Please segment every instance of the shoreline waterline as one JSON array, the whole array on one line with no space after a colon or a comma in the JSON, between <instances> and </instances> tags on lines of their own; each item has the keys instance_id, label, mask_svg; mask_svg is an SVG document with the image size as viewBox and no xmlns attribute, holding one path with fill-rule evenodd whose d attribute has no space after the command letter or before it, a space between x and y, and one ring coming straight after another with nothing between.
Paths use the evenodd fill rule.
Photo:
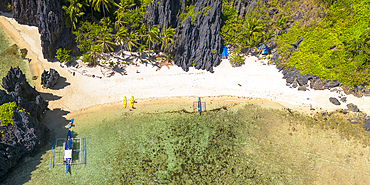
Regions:
<instances>
[{"instance_id":1,"label":"shoreline waterline","mask_svg":"<svg viewBox=\"0 0 370 185\"><path fill-rule=\"evenodd\" d=\"M246 65L233 69L226 59L216 68L214 74L191 68L187 74L181 68L173 66L156 71L154 67L144 65L127 67L128 75L116 75L109 78L97 79L77 74L73 76L67 68L62 68L58 62L49 62L43 58L40 37L37 27L18 24L13 18L0 16L0 26L13 37L16 43L22 48L28 48L28 56L31 60L29 65L33 74L39 77L43 70L56 69L62 78L57 84L59 88L49 89L41 89L40 78L34 81L37 90L43 94L44 99L49 100L49 110L61 109L69 113L63 116L68 118L87 111L97 111L108 108L122 106L122 100L124 96L128 98L133 95L138 102L136 105L139 109L140 105L149 104L180 103L191 104L198 96L207 101L223 101L227 104L234 103L243 103L270 104L279 108L285 108L307 114L319 111L331 111L347 108L344 103L338 107L329 102L329 97L341 96L340 94L326 90L319 91L313 90L303 92L287 87L282 74L273 66L264 65L254 57L246 58ZM365 113L370 114L370 98L356 98L352 95L347 95L347 102L356 104ZM137 69L141 73L136 73Z\"/></svg>"}]
</instances>

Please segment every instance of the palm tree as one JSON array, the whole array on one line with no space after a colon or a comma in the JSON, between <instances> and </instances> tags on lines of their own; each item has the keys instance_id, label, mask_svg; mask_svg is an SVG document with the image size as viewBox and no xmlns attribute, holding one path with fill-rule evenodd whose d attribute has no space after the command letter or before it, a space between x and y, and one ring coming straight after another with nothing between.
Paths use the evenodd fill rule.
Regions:
<instances>
[{"instance_id":1,"label":"palm tree","mask_svg":"<svg viewBox=\"0 0 370 185\"><path fill-rule=\"evenodd\" d=\"M140 44L146 43L148 37L147 28L143 23L140 27L138 34L139 33L140 40Z\"/></svg>"},{"instance_id":2,"label":"palm tree","mask_svg":"<svg viewBox=\"0 0 370 185\"><path fill-rule=\"evenodd\" d=\"M88 63L91 65L96 65L96 59L99 58L100 53L101 55L102 46L100 45L92 45L91 48L91 50L86 53L89 59L90 59L92 60Z\"/></svg>"},{"instance_id":3,"label":"palm tree","mask_svg":"<svg viewBox=\"0 0 370 185\"><path fill-rule=\"evenodd\" d=\"M113 39L112 28L103 27L100 36L98 36L97 44L98 43L100 43L102 47L101 50L102 53L106 51L111 52L109 51L113 51L113 50L112 46L115 45L112 41Z\"/></svg>"},{"instance_id":4,"label":"palm tree","mask_svg":"<svg viewBox=\"0 0 370 185\"><path fill-rule=\"evenodd\" d=\"M117 20L115 23L116 28L118 31L117 27L119 26L122 26L128 22L124 21L125 14L127 11L129 9L135 5L135 3L133 3L130 1L124 0L120 0L120 2L119 4L115 3L113 4L119 8L115 11L115 12Z\"/></svg>"},{"instance_id":5,"label":"palm tree","mask_svg":"<svg viewBox=\"0 0 370 185\"><path fill-rule=\"evenodd\" d=\"M111 4L113 4L113 0L92 0L94 9L100 12L100 8L101 6L103 10L103 14L105 18L105 8L108 11L109 8L111 8Z\"/></svg>"},{"instance_id":6,"label":"palm tree","mask_svg":"<svg viewBox=\"0 0 370 185\"><path fill-rule=\"evenodd\" d=\"M127 31L126 27L122 26L120 27L119 27L115 36L116 45L119 45L121 48L122 51L122 48L124 44L123 44L125 40L125 39L127 36Z\"/></svg>"},{"instance_id":7,"label":"palm tree","mask_svg":"<svg viewBox=\"0 0 370 185\"><path fill-rule=\"evenodd\" d=\"M150 44L151 42L154 45L159 39L159 29L157 25L152 25L152 26L148 28L147 36L146 45L147 43L149 47L149 51L151 49Z\"/></svg>"},{"instance_id":8,"label":"palm tree","mask_svg":"<svg viewBox=\"0 0 370 185\"><path fill-rule=\"evenodd\" d=\"M112 42L113 40L113 33L112 35L113 30L110 26L110 22L109 18L104 18L98 23L103 26L99 26L100 28L98 35L98 38L97 43L101 43L102 47L102 53L105 51L109 51L107 52L113 51L113 50L112 46L116 44Z\"/></svg>"},{"instance_id":9,"label":"palm tree","mask_svg":"<svg viewBox=\"0 0 370 185\"><path fill-rule=\"evenodd\" d=\"M259 22L256 18L252 18L247 20L245 25L244 26L247 32L247 35L250 36L258 34L261 29L263 29Z\"/></svg>"},{"instance_id":10,"label":"palm tree","mask_svg":"<svg viewBox=\"0 0 370 185\"><path fill-rule=\"evenodd\" d=\"M168 47L168 42L174 43L172 42L174 42L172 38L172 37L175 33L175 29L171 27L169 27L169 28L165 30L164 28L162 31L162 36L163 36L161 40L162 40L162 43L161 50L169 48Z\"/></svg>"},{"instance_id":11,"label":"palm tree","mask_svg":"<svg viewBox=\"0 0 370 185\"><path fill-rule=\"evenodd\" d=\"M125 39L125 43L128 45L126 46L129 52L130 51L132 50L132 47L137 47L137 44L138 36L136 32L131 32Z\"/></svg>"},{"instance_id":12,"label":"palm tree","mask_svg":"<svg viewBox=\"0 0 370 185\"><path fill-rule=\"evenodd\" d=\"M81 3L77 0L69 0L70 4L68 7L64 6L62 7L65 12L66 13L68 17L70 22L71 22L73 30L74 29L76 29L76 23L78 22L78 18L85 14L82 12L83 8L83 4Z\"/></svg>"}]
</instances>

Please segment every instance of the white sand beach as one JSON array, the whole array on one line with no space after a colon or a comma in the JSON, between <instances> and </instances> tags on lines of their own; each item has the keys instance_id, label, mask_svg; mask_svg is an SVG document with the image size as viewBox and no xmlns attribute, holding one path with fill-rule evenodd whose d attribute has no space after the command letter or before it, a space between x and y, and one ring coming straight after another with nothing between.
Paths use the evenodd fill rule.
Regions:
<instances>
[{"instance_id":1,"label":"white sand beach","mask_svg":"<svg viewBox=\"0 0 370 185\"><path fill-rule=\"evenodd\" d=\"M323 110L347 109L346 103L354 103L361 111L370 114L370 97L357 98L352 95L346 95L347 102L337 106L329 102L329 97L337 97L342 94L325 90L316 90L300 91L287 86L282 74L278 71L274 65L266 65L255 57L246 57L244 66L233 68L227 59L223 59L221 64L214 68L214 73L192 68L187 72L176 66L170 66L170 70L165 66L156 72L157 67L150 65L138 64L138 66L131 65L126 68L127 76L116 73L111 77L93 78L77 73L73 76L67 67L61 67L59 62L49 62L43 58L40 37L37 27L18 24L14 19L0 16L0 25L19 47L28 49L27 57L31 59L30 65L35 75L39 76L36 89L44 94L45 99L49 100L49 109L60 109L71 112L78 112L90 109L96 109L113 106L121 106L123 97L134 96L137 102L137 106L144 102L154 100L158 103L165 102L176 102L179 97L182 101L191 104L198 97L203 97L206 102L219 97L224 97L221 101L238 102L273 102L284 107L303 112L310 112L310 106L316 111ZM40 76L43 71L50 68L57 70L62 78L58 82L54 89L43 89L40 85ZM100 71L86 67L86 71Z\"/></svg>"}]
</instances>

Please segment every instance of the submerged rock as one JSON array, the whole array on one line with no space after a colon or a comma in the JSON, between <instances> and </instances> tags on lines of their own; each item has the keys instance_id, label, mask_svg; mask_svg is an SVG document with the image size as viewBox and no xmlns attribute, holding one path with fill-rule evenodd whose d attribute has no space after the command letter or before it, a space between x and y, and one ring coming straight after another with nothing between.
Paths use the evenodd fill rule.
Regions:
<instances>
[{"instance_id":1,"label":"submerged rock","mask_svg":"<svg viewBox=\"0 0 370 185\"><path fill-rule=\"evenodd\" d=\"M364 120L365 124L363 127L364 129L365 127L365 131L369 131L370 129L370 119L366 119Z\"/></svg>"},{"instance_id":2,"label":"submerged rock","mask_svg":"<svg viewBox=\"0 0 370 185\"><path fill-rule=\"evenodd\" d=\"M58 81L60 75L59 74L57 71L51 68L50 67L50 72L44 70L41 76L41 84L43 88L50 88L54 86L57 82L57 79Z\"/></svg>"}]
</instances>

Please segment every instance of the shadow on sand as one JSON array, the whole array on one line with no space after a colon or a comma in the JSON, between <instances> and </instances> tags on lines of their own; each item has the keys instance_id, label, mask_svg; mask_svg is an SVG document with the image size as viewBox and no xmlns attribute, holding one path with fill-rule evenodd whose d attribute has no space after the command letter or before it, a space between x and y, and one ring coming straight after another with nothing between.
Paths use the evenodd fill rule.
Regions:
<instances>
[{"instance_id":1,"label":"shadow on sand","mask_svg":"<svg viewBox=\"0 0 370 185\"><path fill-rule=\"evenodd\" d=\"M50 93L44 93L40 92L42 98L47 101L53 101L58 100L62 98L61 96L54 95Z\"/></svg>"},{"instance_id":2,"label":"shadow on sand","mask_svg":"<svg viewBox=\"0 0 370 185\"><path fill-rule=\"evenodd\" d=\"M52 171L54 167L50 167L50 162L51 158L50 152L53 138L65 138L67 135L68 128L66 127L70 120L67 120L64 116L70 112L59 109L55 109L53 110L47 110L41 123L45 125L49 129L46 133L44 146L35 151L34 155L25 157L21 159L19 163L7 174L7 178L2 182L0 184L7 184L11 185L16 184L25 184L31 180L32 173L37 169L43 169L42 171L50 173L56 173L56 170ZM58 172L64 170L64 174L59 175L65 175L65 168L61 165L54 165L59 168ZM77 133L72 131L72 137L76 137Z\"/></svg>"},{"instance_id":3,"label":"shadow on sand","mask_svg":"<svg viewBox=\"0 0 370 185\"><path fill-rule=\"evenodd\" d=\"M66 78L64 77L59 77L59 79L58 79L56 84L52 87L49 89L55 90L59 90L64 88L69 85L71 84L68 82L66 82Z\"/></svg>"}]
</instances>

